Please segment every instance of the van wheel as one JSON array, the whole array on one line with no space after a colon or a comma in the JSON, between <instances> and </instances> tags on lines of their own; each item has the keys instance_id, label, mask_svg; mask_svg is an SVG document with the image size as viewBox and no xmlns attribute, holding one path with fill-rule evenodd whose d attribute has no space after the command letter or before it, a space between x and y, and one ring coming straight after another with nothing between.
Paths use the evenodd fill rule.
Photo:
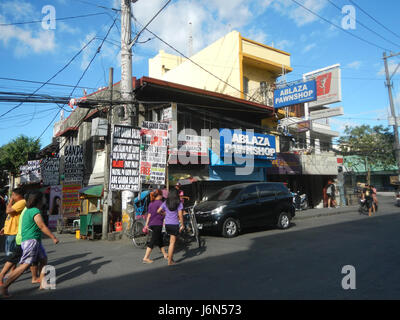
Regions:
<instances>
[{"instance_id":1,"label":"van wheel","mask_svg":"<svg viewBox=\"0 0 400 320\"><path fill-rule=\"evenodd\" d=\"M280 229L288 229L290 226L290 215L288 213L284 212L282 212L279 216L277 226Z\"/></svg>"},{"instance_id":2,"label":"van wheel","mask_svg":"<svg viewBox=\"0 0 400 320\"><path fill-rule=\"evenodd\" d=\"M222 228L222 236L226 238L232 238L238 236L239 232L239 227L240 229L239 223L238 221L232 218L227 218L224 222Z\"/></svg>"}]
</instances>

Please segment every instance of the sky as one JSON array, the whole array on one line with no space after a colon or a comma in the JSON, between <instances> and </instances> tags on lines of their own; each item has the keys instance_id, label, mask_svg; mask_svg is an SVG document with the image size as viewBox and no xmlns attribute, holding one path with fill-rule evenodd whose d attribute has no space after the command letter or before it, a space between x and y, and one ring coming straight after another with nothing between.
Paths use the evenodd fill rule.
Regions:
<instances>
[{"instance_id":1,"label":"sky","mask_svg":"<svg viewBox=\"0 0 400 320\"><path fill-rule=\"evenodd\" d=\"M233 30L237 30L245 37L274 47L290 53L293 71L286 76L287 81L301 79L304 73L339 63L342 71L342 101L331 106L343 106L345 115L330 119L331 128L342 133L346 126L371 125L388 125L389 105L388 93L385 83L383 52L400 52L400 26L398 19L400 4L397 0L172 0L148 27L153 32L179 51L188 54L189 22L193 39L193 53L199 51ZM56 96L82 97L84 87L89 94L108 84L108 68L114 67L114 82L120 81L120 21L118 11L112 9L120 8L120 0L15 0L0 0L0 92L38 93ZM65 118L70 113L70 107L52 104L12 103L0 102L0 147L22 134L40 140L42 148L51 143L54 122L60 119L60 108L64 109ZM153 57L162 49L169 53L179 55L145 30L133 48L133 76L138 78L148 75L148 59ZM135 18L132 22L132 33L137 33L163 7L167 0L139 0L131 6ZM400 105L399 72L393 76L393 91L396 107ZM395 70L400 61L400 56L389 59L391 73ZM46 85L40 88L40 83L15 81L11 79L45 82L52 78L51 83L64 86ZM55 25L47 25L49 14L56 17ZM109 35L97 55L95 54L108 31ZM355 16L349 14L346 5L351 5ZM315 15L306 10L302 6L312 11Z\"/></svg>"}]
</instances>

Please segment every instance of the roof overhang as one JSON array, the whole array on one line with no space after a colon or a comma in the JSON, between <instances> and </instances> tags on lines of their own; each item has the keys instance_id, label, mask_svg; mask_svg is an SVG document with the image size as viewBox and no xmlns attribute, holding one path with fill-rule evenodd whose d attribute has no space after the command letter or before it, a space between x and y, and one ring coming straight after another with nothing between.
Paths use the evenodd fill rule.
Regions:
<instances>
[{"instance_id":1,"label":"roof overhang","mask_svg":"<svg viewBox=\"0 0 400 320\"><path fill-rule=\"evenodd\" d=\"M185 104L195 106L203 107L216 110L229 110L233 112L238 111L247 111L253 113L258 113L266 115L274 113L274 109L273 107L246 100L223 94L174 83L147 77L142 77L138 82L135 91L136 99L140 101L153 101L156 103L165 102L175 102L179 104Z\"/></svg>"}]
</instances>

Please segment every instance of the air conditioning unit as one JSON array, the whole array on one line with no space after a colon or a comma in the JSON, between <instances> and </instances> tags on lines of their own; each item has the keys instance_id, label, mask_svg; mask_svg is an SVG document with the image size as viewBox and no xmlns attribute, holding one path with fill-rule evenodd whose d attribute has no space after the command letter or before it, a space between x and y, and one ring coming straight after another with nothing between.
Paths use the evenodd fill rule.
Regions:
<instances>
[{"instance_id":1,"label":"air conditioning unit","mask_svg":"<svg viewBox=\"0 0 400 320\"><path fill-rule=\"evenodd\" d=\"M92 129L91 134L93 137L96 136L103 136L103 137L107 136L108 132L108 123L107 119L101 118L96 118L92 120Z\"/></svg>"}]
</instances>

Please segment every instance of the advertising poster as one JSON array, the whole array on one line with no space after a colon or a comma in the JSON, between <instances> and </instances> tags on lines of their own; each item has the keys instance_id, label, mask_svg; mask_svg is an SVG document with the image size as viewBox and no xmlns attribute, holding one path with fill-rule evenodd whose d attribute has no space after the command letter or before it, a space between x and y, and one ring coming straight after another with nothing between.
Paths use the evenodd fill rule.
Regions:
<instances>
[{"instance_id":1,"label":"advertising poster","mask_svg":"<svg viewBox=\"0 0 400 320\"><path fill-rule=\"evenodd\" d=\"M142 125L141 136L142 148L140 152L140 170L141 182L147 184L151 184L164 185L165 183L166 168L168 148L168 124L155 122L144 121Z\"/></svg>"},{"instance_id":2,"label":"advertising poster","mask_svg":"<svg viewBox=\"0 0 400 320\"><path fill-rule=\"evenodd\" d=\"M130 126L114 125L112 135L111 163L110 176L110 190L114 191L123 190L138 192L140 188L139 174L140 148L140 130Z\"/></svg>"},{"instance_id":3,"label":"advertising poster","mask_svg":"<svg viewBox=\"0 0 400 320\"><path fill-rule=\"evenodd\" d=\"M59 180L60 176L59 169L59 163L60 161L58 157L53 157L55 158L48 158L42 159L40 163L40 167L43 184L43 185L48 186L56 186L60 183Z\"/></svg>"},{"instance_id":4,"label":"advertising poster","mask_svg":"<svg viewBox=\"0 0 400 320\"><path fill-rule=\"evenodd\" d=\"M58 219L61 218L62 202L62 187L61 185L57 185L55 186L51 186L50 189L49 210L49 228L54 229L56 229Z\"/></svg>"},{"instance_id":5,"label":"advertising poster","mask_svg":"<svg viewBox=\"0 0 400 320\"><path fill-rule=\"evenodd\" d=\"M21 172L20 183L22 184L35 183L39 183L41 180L40 164L40 160L27 161L29 162L25 165L20 167L20 174Z\"/></svg>"},{"instance_id":6,"label":"advertising poster","mask_svg":"<svg viewBox=\"0 0 400 320\"><path fill-rule=\"evenodd\" d=\"M78 215L78 209L80 212L80 207L79 190L83 187L79 184L72 184L68 185L63 185L62 188L62 213L63 217L73 217L77 215Z\"/></svg>"},{"instance_id":7,"label":"advertising poster","mask_svg":"<svg viewBox=\"0 0 400 320\"><path fill-rule=\"evenodd\" d=\"M64 182L66 184L81 184L83 180L84 176L84 168L83 147L80 145L67 145L65 149Z\"/></svg>"}]
</instances>

